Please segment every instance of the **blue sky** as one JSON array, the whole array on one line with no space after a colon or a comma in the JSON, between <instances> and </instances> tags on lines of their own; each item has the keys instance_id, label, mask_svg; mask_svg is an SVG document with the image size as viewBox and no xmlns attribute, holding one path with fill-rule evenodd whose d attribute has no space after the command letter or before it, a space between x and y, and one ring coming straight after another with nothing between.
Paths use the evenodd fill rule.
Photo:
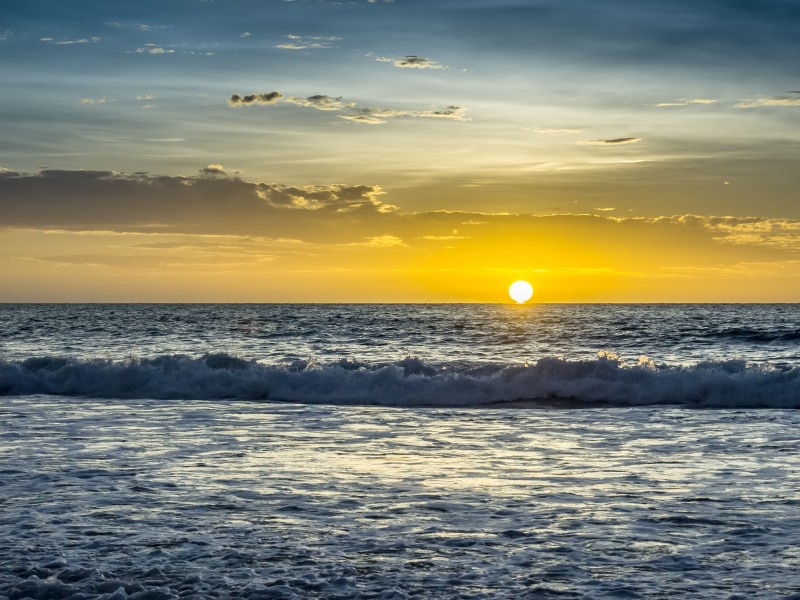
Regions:
<instances>
[{"instance_id":1,"label":"blue sky","mask_svg":"<svg viewBox=\"0 0 800 600\"><path fill-rule=\"evenodd\" d=\"M381 202L406 216L436 210L499 214L589 214L605 218L656 218L689 215L800 219L796 162L800 155L800 3L787 0L459 0L260 0L174 0L131 2L26 0L6 2L0 21L0 77L1 169L35 179L42 168L57 172L86 171L173 178L224 177L283 186L365 186L382 189ZM19 182L5 189L0 181L0 217L20 214ZM91 217L91 202L75 208ZM298 203L306 208L318 206L306 199Z\"/></svg>"}]
</instances>

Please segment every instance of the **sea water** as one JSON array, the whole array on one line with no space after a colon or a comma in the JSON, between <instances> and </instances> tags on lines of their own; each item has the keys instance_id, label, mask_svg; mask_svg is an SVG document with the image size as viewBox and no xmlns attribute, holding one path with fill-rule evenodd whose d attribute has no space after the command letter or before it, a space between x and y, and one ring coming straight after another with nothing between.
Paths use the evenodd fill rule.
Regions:
<instances>
[{"instance_id":1,"label":"sea water","mask_svg":"<svg viewBox=\"0 0 800 600\"><path fill-rule=\"evenodd\" d=\"M1 305L0 327L0 597L14 598L629 598L800 598L800 305Z\"/></svg>"}]
</instances>

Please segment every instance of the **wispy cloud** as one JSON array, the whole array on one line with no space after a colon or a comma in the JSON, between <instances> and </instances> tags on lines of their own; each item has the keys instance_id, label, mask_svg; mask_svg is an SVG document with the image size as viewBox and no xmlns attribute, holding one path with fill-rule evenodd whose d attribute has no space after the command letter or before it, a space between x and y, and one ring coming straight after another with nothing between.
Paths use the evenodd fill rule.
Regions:
<instances>
[{"instance_id":1,"label":"wispy cloud","mask_svg":"<svg viewBox=\"0 0 800 600\"><path fill-rule=\"evenodd\" d=\"M57 40L52 37L44 37L40 38L40 41L55 45L65 45L86 44L99 43L104 39L97 36L91 36L93 37L74 39L64 38Z\"/></svg>"},{"instance_id":2,"label":"wispy cloud","mask_svg":"<svg viewBox=\"0 0 800 600\"><path fill-rule=\"evenodd\" d=\"M800 97L780 96L763 98L742 100L740 103L736 104L736 108L749 108L772 107L800 107Z\"/></svg>"},{"instance_id":3,"label":"wispy cloud","mask_svg":"<svg viewBox=\"0 0 800 600\"><path fill-rule=\"evenodd\" d=\"M13 32L12 31L8 29L3 29L5 30L0 30L0 41L4 41L8 39L12 36L13 36Z\"/></svg>"},{"instance_id":4,"label":"wispy cloud","mask_svg":"<svg viewBox=\"0 0 800 600\"><path fill-rule=\"evenodd\" d=\"M655 105L657 107L678 107L694 105L708 105L717 103L718 99L704 98L698 98L688 99L684 98L679 100L668 102L662 102Z\"/></svg>"},{"instance_id":5,"label":"wispy cloud","mask_svg":"<svg viewBox=\"0 0 800 600\"><path fill-rule=\"evenodd\" d=\"M107 98L105 96L98 98L82 98L78 101L82 105L96 105L105 104L108 102Z\"/></svg>"},{"instance_id":6,"label":"wispy cloud","mask_svg":"<svg viewBox=\"0 0 800 600\"><path fill-rule=\"evenodd\" d=\"M280 101L283 96L280 92L276 91L268 93L259 93L242 96L235 94L231 96L228 102L230 107L237 108L244 106L261 105L271 105Z\"/></svg>"},{"instance_id":7,"label":"wispy cloud","mask_svg":"<svg viewBox=\"0 0 800 600\"><path fill-rule=\"evenodd\" d=\"M448 67L436 61L423 57L415 55L410 55L395 57L376 55L370 52L367 56L379 62L389 63L398 68L425 69L444 69Z\"/></svg>"},{"instance_id":8,"label":"wispy cloud","mask_svg":"<svg viewBox=\"0 0 800 600\"><path fill-rule=\"evenodd\" d=\"M114 21L112 22L106 22L105 25L115 28L122 29L128 29L146 32L152 31L153 30L164 29L168 26L162 25L153 25L136 22L124 22Z\"/></svg>"},{"instance_id":9,"label":"wispy cloud","mask_svg":"<svg viewBox=\"0 0 800 600\"><path fill-rule=\"evenodd\" d=\"M145 104L141 104L140 108L144 110L148 110L156 107L158 105L152 102L152 101L156 99L155 95L149 94L137 96L135 98L138 102L142 102Z\"/></svg>"},{"instance_id":10,"label":"wispy cloud","mask_svg":"<svg viewBox=\"0 0 800 600\"><path fill-rule=\"evenodd\" d=\"M338 111L353 107L354 103L345 104L340 96L337 98L325 95L316 95L305 98L295 97L286 98L286 102L300 106L317 109L323 111Z\"/></svg>"},{"instance_id":11,"label":"wispy cloud","mask_svg":"<svg viewBox=\"0 0 800 600\"><path fill-rule=\"evenodd\" d=\"M349 246L376 248L407 247L407 244L399 237L391 235L382 235L378 236L367 237L363 242L352 242L345 245Z\"/></svg>"},{"instance_id":12,"label":"wispy cloud","mask_svg":"<svg viewBox=\"0 0 800 600\"><path fill-rule=\"evenodd\" d=\"M423 118L446 119L461 121L466 121L470 119L466 116L467 108L456 106L449 106L439 110L413 110L382 108L361 108L348 115L340 115L340 118L353 122L374 125L386 123L388 119L405 118Z\"/></svg>"},{"instance_id":13,"label":"wispy cloud","mask_svg":"<svg viewBox=\"0 0 800 600\"><path fill-rule=\"evenodd\" d=\"M551 135L574 134L583 133L584 130L576 128L545 128L532 127L528 128L523 128L529 131L540 134Z\"/></svg>"},{"instance_id":14,"label":"wispy cloud","mask_svg":"<svg viewBox=\"0 0 800 600\"><path fill-rule=\"evenodd\" d=\"M175 53L175 50L171 48L166 48L153 44L145 44L145 46L143 47L136 48L135 53L141 54L162 55L167 54L171 54Z\"/></svg>"},{"instance_id":15,"label":"wispy cloud","mask_svg":"<svg viewBox=\"0 0 800 600\"><path fill-rule=\"evenodd\" d=\"M619 138L600 140L584 140L577 143L584 145L595 145L599 146L616 145L620 145L636 143L640 142L642 138L634 137L623 137Z\"/></svg>"},{"instance_id":16,"label":"wispy cloud","mask_svg":"<svg viewBox=\"0 0 800 600\"><path fill-rule=\"evenodd\" d=\"M300 36L291 34L284 37L291 41L276 46L277 48L291 50L322 49L331 49L333 42L343 39L335 36Z\"/></svg>"}]
</instances>

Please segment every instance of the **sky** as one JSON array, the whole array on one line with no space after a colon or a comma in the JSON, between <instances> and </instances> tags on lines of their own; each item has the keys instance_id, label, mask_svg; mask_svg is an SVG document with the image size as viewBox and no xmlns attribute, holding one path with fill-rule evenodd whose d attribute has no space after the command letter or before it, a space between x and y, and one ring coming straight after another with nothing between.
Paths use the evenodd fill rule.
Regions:
<instances>
[{"instance_id":1,"label":"sky","mask_svg":"<svg viewBox=\"0 0 800 600\"><path fill-rule=\"evenodd\" d=\"M507 302L507 285L519 278L532 282L537 302L795 302L800 300L800 5L794 0L147 0L135 2L6 0L0 26L0 302Z\"/></svg>"}]
</instances>

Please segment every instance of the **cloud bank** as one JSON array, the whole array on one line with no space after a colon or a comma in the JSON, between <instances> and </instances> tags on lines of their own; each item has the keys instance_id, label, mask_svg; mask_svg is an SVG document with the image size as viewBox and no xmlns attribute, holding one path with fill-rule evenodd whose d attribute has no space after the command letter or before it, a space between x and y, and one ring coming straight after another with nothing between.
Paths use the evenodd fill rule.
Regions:
<instances>
[{"instance_id":1,"label":"cloud bank","mask_svg":"<svg viewBox=\"0 0 800 600\"><path fill-rule=\"evenodd\" d=\"M476 261L486 254L486 248L513 246L525 260L533 239L544 248L583 245L586 236L609 240L629 239L627 252L647 247L651 257L655 247L662 243L665 255L685 252L687 261L696 264L698 248L709 253L710 261L744 246L753 249L755 259L767 256L800 259L800 220L754 217L681 215L655 218L612 217L608 208L597 208L603 215L543 215L440 212L402 213L397 207L383 200L384 192L376 185L344 185L288 186L274 183L250 182L227 176L222 164L208 164L196 176L178 177L96 171L43 170L33 175L0 169L0 222L3 228L113 232L210 235L236 235L289 238L310 243L365 243L384 246L404 243L432 249L455 244ZM585 248L575 255L591 263L603 258L604 253L593 254Z\"/></svg>"}]
</instances>

